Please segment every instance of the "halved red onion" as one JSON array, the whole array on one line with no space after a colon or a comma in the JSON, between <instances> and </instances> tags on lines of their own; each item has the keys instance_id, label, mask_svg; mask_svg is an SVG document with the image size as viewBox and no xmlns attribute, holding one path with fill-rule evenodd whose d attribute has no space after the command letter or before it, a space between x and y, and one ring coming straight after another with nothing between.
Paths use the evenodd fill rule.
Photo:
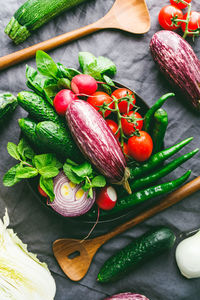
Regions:
<instances>
[{"instance_id":1,"label":"halved red onion","mask_svg":"<svg viewBox=\"0 0 200 300\"><path fill-rule=\"evenodd\" d=\"M62 170L54 179L54 190L55 198L53 202L48 204L55 210L55 211L65 217L73 217L80 216L84 214L91 209L91 208L95 201L95 193L94 191L93 200L92 198L88 198L88 192L84 192L82 188L81 189L81 184L77 185L71 182L64 173Z\"/></svg>"}]
</instances>

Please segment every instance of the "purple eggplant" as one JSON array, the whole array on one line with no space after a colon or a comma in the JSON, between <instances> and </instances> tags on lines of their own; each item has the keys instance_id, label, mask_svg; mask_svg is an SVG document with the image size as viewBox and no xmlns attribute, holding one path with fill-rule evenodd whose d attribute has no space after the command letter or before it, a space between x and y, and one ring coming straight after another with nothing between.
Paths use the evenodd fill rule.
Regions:
<instances>
[{"instance_id":1,"label":"purple eggplant","mask_svg":"<svg viewBox=\"0 0 200 300\"><path fill-rule=\"evenodd\" d=\"M144 296L139 294L135 294L128 292L126 293L122 293L115 295L112 296L105 299L103 300L150 300Z\"/></svg>"},{"instance_id":2,"label":"purple eggplant","mask_svg":"<svg viewBox=\"0 0 200 300\"><path fill-rule=\"evenodd\" d=\"M177 89L183 96L188 102L196 111L200 112L200 62L192 48L184 39L174 32L165 30L163 30L154 34L151 40L150 44L150 48L153 58L158 65L161 71L167 78Z\"/></svg>"},{"instance_id":3,"label":"purple eggplant","mask_svg":"<svg viewBox=\"0 0 200 300\"><path fill-rule=\"evenodd\" d=\"M127 180L129 176L129 171L127 167L125 158L119 144L106 122L100 114L88 103L82 100L77 100L70 103L67 110L66 115L66 119L70 130L78 146L87 159L95 166L98 171L102 174L113 184L120 184L124 186L130 194L130 188Z\"/></svg>"}]
</instances>

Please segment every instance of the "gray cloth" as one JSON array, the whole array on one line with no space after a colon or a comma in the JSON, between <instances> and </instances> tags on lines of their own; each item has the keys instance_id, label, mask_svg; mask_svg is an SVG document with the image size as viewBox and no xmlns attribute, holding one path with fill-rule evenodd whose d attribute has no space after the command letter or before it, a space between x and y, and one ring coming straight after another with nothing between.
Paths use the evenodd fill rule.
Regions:
<instances>
[{"instance_id":1,"label":"gray cloth","mask_svg":"<svg viewBox=\"0 0 200 300\"><path fill-rule=\"evenodd\" d=\"M200 279L188 280L181 276L175 262L174 253L176 248L145 264L116 283L104 285L96 283L98 271L107 258L130 242L133 238L142 234L153 226L158 225L169 226L178 234L182 231L187 231L200 226L200 213L199 192L171 208L155 216L133 229L128 231L112 240L101 248L95 257L87 276L79 283L73 282L66 278L53 257L52 250L52 242L57 239L66 237L81 238L87 234L89 227L82 224L71 223L49 213L39 202L30 190L26 183L22 182L11 188L5 188L2 184L3 174L16 162L7 154L6 147L8 141L17 142L19 138L20 132L17 122L18 118L26 116L26 112L19 107L12 117L8 119L5 126L0 129L0 144L1 148L0 167L0 218L4 215L7 206L12 226L24 243L28 243L28 250L38 254L39 258L47 263L56 281L57 287L56 300L63 300L100 300L111 294L128 291L144 294L152 300L200 300ZM139 36L115 30L105 30L73 42L49 53L53 58L67 66L78 67L78 51L90 51L97 56L102 55L111 58L117 65L117 80L134 89L150 105L163 94L172 90L160 73L151 58L149 50L149 43L153 34L160 29L157 18L161 6L169 4L167 0L159 1L147 0L152 22L151 29L147 34ZM15 46L4 33L4 29L14 12L25 1L21 0L1 0L0 13L0 42L1 46L0 55L2 56L65 32L93 22L104 15L112 5L113 0L96 0L90 1L57 18L44 26L36 32L25 42L21 45ZM171 99L164 105L169 115L169 125L166 136L165 145L169 146L189 136L194 136L194 140L180 153L185 153L199 146L199 117L189 110L180 99ZM0 92L9 91L15 94L26 88L25 81L25 63L23 63L0 73ZM200 165L199 154L169 175L163 181L167 181L179 176L189 169L193 171L190 179L199 175ZM95 236L111 229L114 223L103 225L99 224L95 230ZM200 40L196 40L192 46L200 59ZM193 9L199 10L199 0L193 0ZM30 65L35 66L35 59L27 61Z\"/></svg>"}]
</instances>

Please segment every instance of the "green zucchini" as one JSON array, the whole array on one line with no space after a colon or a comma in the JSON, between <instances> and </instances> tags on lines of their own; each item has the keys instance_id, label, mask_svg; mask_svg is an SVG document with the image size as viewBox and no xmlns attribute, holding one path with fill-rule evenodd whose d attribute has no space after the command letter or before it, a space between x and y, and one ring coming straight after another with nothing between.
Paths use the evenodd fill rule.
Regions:
<instances>
[{"instance_id":1,"label":"green zucchini","mask_svg":"<svg viewBox=\"0 0 200 300\"><path fill-rule=\"evenodd\" d=\"M143 263L156 257L160 254L169 249L173 246L176 238L174 234L170 229L166 227L161 228L152 230L148 232L140 237L136 239L130 244L111 257L105 262L98 275L97 280L102 283L105 283L117 280L121 277L127 272L133 270L137 267L143 264Z\"/></svg>"},{"instance_id":2,"label":"green zucchini","mask_svg":"<svg viewBox=\"0 0 200 300\"><path fill-rule=\"evenodd\" d=\"M5 29L5 33L17 44L18 44L26 40L30 36L32 32L40 27L49 21L56 16L69 9L87 0L32 0L28 0L17 10Z\"/></svg>"},{"instance_id":3,"label":"green zucchini","mask_svg":"<svg viewBox=\"0 0 200 300\"><path fill-rule=\"evenodd\" d=\"M36 127L37 123L34 121L28 118L23 118L18 120L19 126L21 130L22 134L28 141L37 153L48 152L48 148L43 142L38 140L38 138L36 134Z\"/></svg>"},{"instance_id":4,"label":"green zucchini","mask_svg":"<svg viewBox=\"0 0 200 300\"><path fill-rule=\"evenodd\" d=\"M52 121L60 126L65 128L66 126L64 120L57 114L52 106L45 100L40 96L33 92L32 92L23 91L19 93L17 98L18 100L19 105L25 109L33 118L34 119L38 121Z\"/></svg>"},{"instance_id":5,"label":"green zucchini","mask_svg":"<svg viewBox=\"0 0 200 300\"><path fill-rule=\"evenodd\" d=\"M4 120L4 119L7 115L8 114L14 111L17 106L17 98L13 95L9 93L4 93L0 94L0 121Z\"/></svg>"},{"instance_id":6,"label":"green zucchini","mask_svg":"<svg viewBox=\"0 0 200 300\"><path fill-rule=\"evenodd\" d=\"M45 121L37 124L36 129L36 134L38 138L38 141L40 141L48 147L49 151L52 151L58 155L63 157L64 159L69 158L76 161L76 162L80 162L82 157L83 157L77 146L74 141L69 131L66 131L65 129L50 121Z\"/></svg>"}]
</instances>

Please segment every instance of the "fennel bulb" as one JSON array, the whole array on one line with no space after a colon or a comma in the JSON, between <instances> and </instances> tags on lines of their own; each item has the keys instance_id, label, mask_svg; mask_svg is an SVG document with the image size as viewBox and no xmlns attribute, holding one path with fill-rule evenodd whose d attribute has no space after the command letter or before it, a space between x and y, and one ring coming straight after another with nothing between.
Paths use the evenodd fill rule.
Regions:
<instances>
[{"instance_id":1,"label":"fennel bulb","mask_svg":"<svg viewBox=\"0 0 200 300\"><path fill-rule=\"evenodd\" d=\"M0 218L0 300L53 300L55 295L56 289L55 282L49 271L47 266L45 263L41 263L34 254L30 253L27 249L27 245L23 244L21 240L17 236L12 229L7 229L9 222L9 218L6 210L5 217L4 215L3 222Z\"/></svg>"},{"instance_id":2,"label":"fennel bulb","mask_svg":"<svg viewBox=\"0 0 200 300\"><path fill-rule=\"evenodd\" d=\"M179 244L176 249L176 261L182 275L189 279L192 278L196 278L200 277L200 231L197 232L197 233L190 237L185 239L179 243Z\"/></svg>"}]
</instances>

